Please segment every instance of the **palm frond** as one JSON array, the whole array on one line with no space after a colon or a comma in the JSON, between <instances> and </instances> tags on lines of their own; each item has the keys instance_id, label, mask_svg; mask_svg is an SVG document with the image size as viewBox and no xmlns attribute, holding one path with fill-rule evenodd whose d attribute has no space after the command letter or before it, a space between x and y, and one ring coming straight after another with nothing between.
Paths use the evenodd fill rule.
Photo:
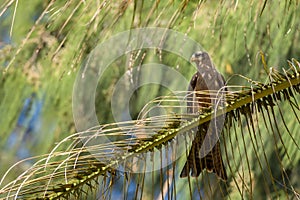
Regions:
<instances>
[{"instance_id":1,"label":"palm frond","mask_svg":"<svg viewBox=\"0 0 300 200\"><path fill-rule=\"evenodd\" d=\"M221 191L221 196L233 197L237 195L252 198L259 194L264 193L270 198L283 196L299 198L299 184L292 178L293 167L298 165L300 160L298 153L300 149L296 131L291 130L290 120L299 125L299 110L298 97L300 90L300 66L298 61L292 60L289 64L291 69L280 72L274 69L270 69L268 84L258 82L248 79L250 86L240 90L240 87L228 86L232 91L227 92L215 91L216 95L222 93L226 98L226 104L213 109L209 109L199 115L182 112L186 107L185 92L179 92L174 95L157 98L147 104L138 120L97 126L86 131L74 134L61 141L49 154L36 158L32 158L32 161L39 160L15 180L2 187L0 191L0 198L48 199L65 198L71 195L78 196L86 195L100 187L99 191L102 198L110 198L119 180L123 180L123 198L130 194L131 187L135 188L135 198L139 199L150 193L154 197L158 195L173 197L180 196L182 192L173 192L183 190L193 196L195 190L201 198L204 193L208 196L220 195L215 192ZM213 183L212 179L207 179L205 173L199 178L178 179L178 172L179 158L184 157L193 137L195 127L227 112L226 122L223 128L222 138L226 165L230 172L230 178L227 185ZM166 110L168 114L149 117L145 117L155 104L161 106ZM145 186L145 180L149 178L149 173L153 183L160 182L162 191L153 191ZM204 191L199 185L202 180L211 180L210 186ZM259 188L259 180L263 181L264 185L259 193L252 191ZM291 114L290 119L286 119L282 113L288 109ZM160 180L154 180L154 173L161 173ZM22 162L12 167L12 168L20 166ZM1 180L0 185L4 182L5 176ZM30 161L24 159L23 164ZM283 110L282 106L289 107ZM183 186L183 182L189 182ZM232 90L237 87L237 91ZM259 173L261 177L256 177Z\"/></svg>"}]
</instances>

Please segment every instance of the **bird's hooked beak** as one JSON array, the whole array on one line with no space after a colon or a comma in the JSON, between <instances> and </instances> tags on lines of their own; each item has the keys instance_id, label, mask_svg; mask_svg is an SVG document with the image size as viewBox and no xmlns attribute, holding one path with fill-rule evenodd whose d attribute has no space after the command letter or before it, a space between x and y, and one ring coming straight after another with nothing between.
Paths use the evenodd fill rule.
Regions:
<instances>
[{"instance_id":1,"label":"bird's hooked beak","mask_svg":"<svg viewBox=\"0 0 300 200\"><path fill-rule=\"evenodd\" d=\"M190 59L190 62L195 62L196 61L196 57L194 53Z\"/></svg>"}]
</instances>

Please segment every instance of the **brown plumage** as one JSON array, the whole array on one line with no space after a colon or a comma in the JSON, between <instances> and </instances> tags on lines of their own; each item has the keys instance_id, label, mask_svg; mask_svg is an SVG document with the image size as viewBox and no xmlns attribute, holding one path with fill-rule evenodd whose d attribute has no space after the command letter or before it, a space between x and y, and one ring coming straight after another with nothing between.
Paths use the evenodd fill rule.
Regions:
<instances>
[{"instance_id":1,"label":"brown plumage","mask_svg":"<svg viewBox=\"0 0 300 200\"><path fill-rule=\"evenodd\" d=\"M224 116L220 116L199 126L194 140L186 162L179 177L186 177L190 174L193 178L199 176L203 169L214 173L223 180L227 180L227 175L221 155L220 143L216 136L218 135L218 131L222 125ZM193 54L191 61L196 63L198 69L192 78L188 90L189 92L187 96L187 113L199 113L205 108L209 107L213 104L217 101L211 100L215 93L210 93L206 92L206 95L200 92L211 90L217 91L225 85L225 81L223 77L215 68L208 54L200 51ZM211 136L204 139L207 134ZM202 146L202 150L200 150Z\"/></svg>"}]
</instances>

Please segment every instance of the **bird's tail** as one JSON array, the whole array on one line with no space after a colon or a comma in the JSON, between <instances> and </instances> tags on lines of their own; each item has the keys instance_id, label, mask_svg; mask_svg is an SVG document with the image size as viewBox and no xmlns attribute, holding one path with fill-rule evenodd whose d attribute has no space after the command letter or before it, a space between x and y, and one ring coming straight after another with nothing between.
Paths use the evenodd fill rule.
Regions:
<instances>
[{"instance_id":1,"label":"bird's tail","mask_svg":"<svg viewBox=\"0 0 300 200\"><path fill-rule=\"evenodd\" d=\"M221 155L220 143L219 140L208 154L201 158L200 154L201 142L200 144L196 137L195 140L194 140L190 151L186 162L181 172L180 177L188 177L186 176L190 175L193 177L198 177L203 170L205 169L209 172L213 172L214 173L220 178L225 181L227 180L227 176L223 161Z\"/></svg>"}]
</instances>

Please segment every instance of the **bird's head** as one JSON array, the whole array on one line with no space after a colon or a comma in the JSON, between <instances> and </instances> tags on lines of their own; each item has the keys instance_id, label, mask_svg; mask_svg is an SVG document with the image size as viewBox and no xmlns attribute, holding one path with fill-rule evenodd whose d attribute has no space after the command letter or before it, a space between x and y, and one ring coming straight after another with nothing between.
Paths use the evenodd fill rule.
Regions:
<instances>
[{"instance_id":1,"label":"bird's head","mask_svg":"<svg viewBox=\"0 0 300 200\"><path fill-rule=\"evenodd\" d=\"M191 58L190 61L193 62L198 66L196 67L200 67L203 63L204 64L207 66L211 66L211 67L213 66L210 58L208 54L208 53L202 51L198 51L194 53Z\"/></svg>"}]
</instances>

